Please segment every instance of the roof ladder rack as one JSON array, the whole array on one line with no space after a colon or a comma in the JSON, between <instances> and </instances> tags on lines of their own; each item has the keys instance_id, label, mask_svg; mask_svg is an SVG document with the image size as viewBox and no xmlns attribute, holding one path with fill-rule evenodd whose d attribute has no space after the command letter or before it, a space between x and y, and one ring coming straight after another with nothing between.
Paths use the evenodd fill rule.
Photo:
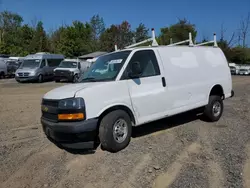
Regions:
<instances>
[{"instance_id":1,"label":"roof ladder rack","mask_svg":"<svg viewBox=\"0 0 250 188\"><path fill-rule=\"evenodd\" d=\"M214 40L213 40L206 42L198 44L194 44L192 40L192 35L193 34L189 33L189 39L175 43L171 44L172 42L172 37L170 40L170 44L166 46L175 46L180 44L189 43L189 46L193 47L200 46L212 43L214 43L214 47L218 47L217 43L216 34L214 34Z\"/></svg>"},{"instance_id":2,"label":"roof ladder rack","mask_svg":"<svg viewBox=\"0 0 250 188\"><path fill-rule=\"evenodd\" d=\"M175 46L180 44L189 43L189 46L194 46L192 39L192 35L190 31L189 35L189 39L175 43L167 45L168 46ZM170 43L172 43L172 37L170 40Z\"/></svg>"},{"instance_id":3,"label":"roof ladder rack","mask_svg":"<svg viewBox=\"0 0 250 188\"><path fill-rule=\"evenodd\" d=\"M212 43L214 43L214 47L218 47L216 36L215 32L214 35L214 39L210 41L198 44L194 45L195 46L200 46Z\"/></svg>"},{"instance_id":4,"label":"roof ladder rack","mask_svg":"<svg viewBox=\"0 0 250 188\"><path fill-rule=\"evenodd\" d=\"M125 47L125 49L135 47L142 44L152 41L152 45L150 46L158 46L158 44L155 37L155 32L153 28L152 29L152 37L143 41L130 45ZM115 51L118 51L117 45L115 45Z\"/></svg>"}]
</instances>

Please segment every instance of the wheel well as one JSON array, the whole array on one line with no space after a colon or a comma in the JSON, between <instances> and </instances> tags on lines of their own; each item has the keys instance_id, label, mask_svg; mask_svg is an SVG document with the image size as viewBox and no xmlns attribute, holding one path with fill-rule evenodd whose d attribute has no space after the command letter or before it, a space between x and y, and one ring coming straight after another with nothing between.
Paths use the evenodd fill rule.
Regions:
<instances>
[{"instance_id":1,"label":"wheel well","mask_svg":"<svg viewBox=\"0 0 250 188\"><path fill-rule=\"evenodd\" d=\"M130 117L133 124L135 124L135 118L132 112L128 107L122 105L116 105L118 106L114 106L110 108L109 108L102 113L99 117L99 119L98 126L100 122L104 116L113 111L118 110L123 110L128 113L128 114Z\"/></svg>"},{"instance_id":2,"label":"wheel well","mask_svg":"<svg viewBox=\"0 0 250 188\"><path fill-rule=\"evenodd\" d=\"M223 89L221 85L215 85L212 89L209 96L214 95L216 95L224 98L224 93Z\"/></svg>"}]
</instances>

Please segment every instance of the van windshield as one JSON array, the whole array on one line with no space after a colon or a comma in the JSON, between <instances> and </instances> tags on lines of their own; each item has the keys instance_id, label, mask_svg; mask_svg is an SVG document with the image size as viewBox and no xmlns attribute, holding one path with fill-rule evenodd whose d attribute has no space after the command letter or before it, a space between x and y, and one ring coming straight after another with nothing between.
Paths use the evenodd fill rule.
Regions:
<instances>
[{"instance_id":1,"label":"van windshield","mask_svg":"<svg viewBox=\"0 0 250 188\"><path fill-rule=\"evenodd\" d=\"M98 81L115 80L115 79L127 58L131 52L130 50L126 50L126 51L117 52L102 56L98 58L94 64L90 67L86 73L84 73L82 81L83 82L94 81L92 82Z\"/></svg>"},{"instance_id":2,"label":"van windshield","mask_svg":"<svg viewBox=\"0 0 250 188\"><path fill-rule=\"evenodd\" d=\"M21 67L26 68L35 68L39 67L40 63L41 60L39 59L27 59L25 60L24 60Z\"/></svg>"},{"instance_id":3,"label":"van windshield","mask_svg":"<svg viewBox=\"0 0 250 188\"><path fill-rule=\"evenodd\" d=\"M76 68L77 66L77 62L73 61L62 61L59 66L61 68Z\"/></svg>"}]
</instances>

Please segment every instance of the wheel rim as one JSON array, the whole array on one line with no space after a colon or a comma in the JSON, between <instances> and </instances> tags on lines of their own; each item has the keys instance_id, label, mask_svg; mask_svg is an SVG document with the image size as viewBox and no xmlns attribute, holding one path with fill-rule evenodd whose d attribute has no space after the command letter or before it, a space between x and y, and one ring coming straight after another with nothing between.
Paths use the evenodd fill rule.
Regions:
<instances>
[{"instance_id":1,"label":"wheel rim","mask_svg":"<svg viewBox=\"0 0 250 188\"><path fill-rule=\"evenodd\" d=\"M216 117L220 115L221 111L221 103L218 101L217 101L213 104L212 111L214 116Z\"/></svg>"},{"instance_id":2,"label":"wheel rim","mask_svg":"<svg viewBox=\"0 0 250 188\"><path fill-rule=\"evenodd\" d=\"M115 123L113 129L113 136L116 142L121 143L127 138L128 132L128 127L127 122L123 119L118 119Z\"/></svg>"}]
</instances>

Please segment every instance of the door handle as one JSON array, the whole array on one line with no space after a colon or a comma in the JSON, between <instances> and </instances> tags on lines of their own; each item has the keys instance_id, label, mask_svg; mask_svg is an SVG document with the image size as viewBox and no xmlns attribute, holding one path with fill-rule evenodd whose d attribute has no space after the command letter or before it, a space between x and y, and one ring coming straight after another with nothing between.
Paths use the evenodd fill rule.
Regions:
<instances>
[{"instance_id":1,"label":"door handle","mask_svg":"<svg viewBox=\"0 0 250 188\"><path fill-rule=\"evenodd\" d=\"M163 87L166 87L166 82L165 77L162 77L162 83Z\"/></svg>"}]
</instances>

